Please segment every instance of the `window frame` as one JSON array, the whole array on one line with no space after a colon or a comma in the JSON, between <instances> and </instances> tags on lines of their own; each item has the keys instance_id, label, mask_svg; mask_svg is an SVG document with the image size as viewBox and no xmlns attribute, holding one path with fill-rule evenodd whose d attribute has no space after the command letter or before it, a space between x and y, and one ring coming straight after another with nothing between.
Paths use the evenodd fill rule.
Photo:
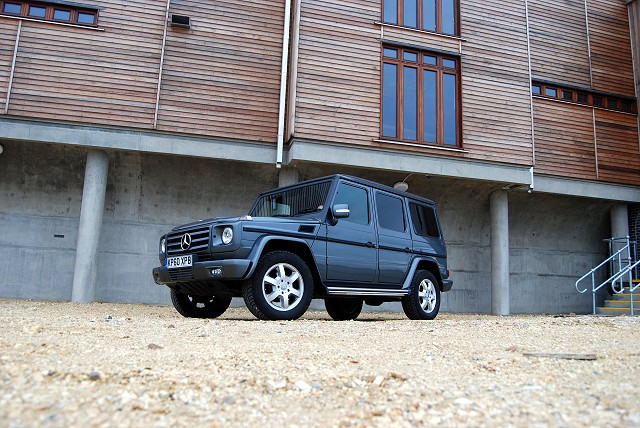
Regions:
<instances>
[{"instance_id":1,"label":"window frame","mask_svg":"<svg viewBox=\"0 0 640 428\"><path fill-rule=\"evenodd\" d=\"M405 25L404 6L404 0L381 0L381 22L387 24L396 25L408 28L456 37L460 37L460 0L453 0L454 20L454 33L447 33L443 32L443 8L442 4L443 0L434 0L436 7L436 26L435 30L424 28L424 0L416 0L417 7L416 18L417 26L414 27ZM397 22L385 21L385 7L388 2L394 3L397 17Z\"/></svg>"},{"instance_id":2,"label":"window frame","mask_svg":"<svg viewBox=\"0 0 640 428\"><path fill-rule=\"evenodd\" d=\"M434 147L456 149L462 149L462 84L461 80L462 72L461 58L456 56L433 51L417 49L409 47L382 44L381 51L380 86L380 121L379 134L381 140L394 141L429 147ZM417 134L416 139L404 138L404 66L418 69L417 90ZM427 141L424 137L424 71L436 72L436 141ZM384 67L385 63L396 65L395 122L396 134L392 136L384 135ZM455 126L456 136L456 144L445 144L445 109L444 74L455 76L456 92L455 98L456 120ZM419 54L416 62L404 60L405 51ZM385 56L384 49L394 49L397 53L396 58ZM455 60L455 69L443 66L443 60ZM436 57L436 65L428 64L424 61L424 57Z\"/></svg>"},{"instance_id":3,"label":"window frame","mask_svg":"<svg viewBox=\"0 0 640 428\"><path fill-rule=\"evenodd\" d=\"M48 2L45 0L33 1L35 0L0 0L0 16L20 19L24 19L62 24L85 27L94 28L98 27L99 14L100 8L89 8L85 6L77 5L77 6L72 3L52 2ZM6 3L11 4L20 4L21 10L19 14L4 12L4 8ZM45 17L30 16L29 13L31 7L40 7L45 9ZM70 12L70 16L69 20L63 20L54 18L54 14L56 10ZM78 22L78 18L80 13L94 16L93 24Z\"/></svg>"},{"instance_id":4,"label":"window frame","mask_svg":"<svg viewBox=\"0 0 640 428\"><path fill-rule=\"evenodd\" d=\"M532 80L531 89L532 87L532 96L538 98L554 100L592 107L600 109L628 114L638 114L637 102L635 98L602 92L550 83L536 80ZM548 91L555 91L555 96L549 95ZM533 88L539 88L541 93L536 93ZM564 96L565 93L572 93L570 98ZM631 106L629 110L624 109L627 105ZM614 108L610 104L615 104Z\"/></svg>"}]
</instances>

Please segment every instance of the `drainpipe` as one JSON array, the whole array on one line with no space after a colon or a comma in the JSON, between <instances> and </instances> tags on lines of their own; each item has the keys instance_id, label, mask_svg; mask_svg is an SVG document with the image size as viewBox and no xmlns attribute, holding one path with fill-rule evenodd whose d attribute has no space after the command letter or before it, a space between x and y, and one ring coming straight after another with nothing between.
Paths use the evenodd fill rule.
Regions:
<instances>
[{"instance_id":1,"label":"drainpipe","mask_svg":"<svg viewBox=\"0 0 640 428\"><path fill-rule=\"evenodd\" d=\"M157 125L159 109L160 94L162 79L164 60L166 46L168 22L170 6L170 1L172 0L167 0L166 4L165 17L164 28L162 42L161 53L157 86L155 107L153 125L153 129L157 129Z\"/></svg>"},{"instance_id":2,"label":"drainpipe","mask_svg":"<svg viewBox=\"0 0 640 428\"><path fill-rule=\"evenodd\" d=\"M279 111L278 118L277 149L276 164L276 168L281 168L283 160L284 132L285 123L286 87L288 72L288 63L291 16L291 0L286 0L285 5L282 54L281 75L280 88Z\"/></svg>"}]
</instances>

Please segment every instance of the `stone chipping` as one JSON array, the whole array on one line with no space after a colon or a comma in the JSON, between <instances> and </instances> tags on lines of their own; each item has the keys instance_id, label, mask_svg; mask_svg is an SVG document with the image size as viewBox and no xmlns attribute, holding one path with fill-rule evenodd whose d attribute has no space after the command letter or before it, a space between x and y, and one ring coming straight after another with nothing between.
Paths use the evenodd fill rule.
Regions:
<instances>
[{"instance_id":1,"label":"stone chipping","mask_svg":"<svg viewBox=\"0 0 640 428\"><path fill-rule=\"evenodd\" d=\"M70 303L0 299L0 427L144 427L148 426L275 427L378 427L448 426L473 427L518 426L587 426L640 427L640 318L625 317L518 315L506 317L441 313L435 321L409 321L402 313L366 312L356 321L334 322L324 312L310 311L300 320L283 322L258 321L244 308L232 308L217 320L185 319L169 306L99 303L82 305Z\"/></svg>"}]
</instances>

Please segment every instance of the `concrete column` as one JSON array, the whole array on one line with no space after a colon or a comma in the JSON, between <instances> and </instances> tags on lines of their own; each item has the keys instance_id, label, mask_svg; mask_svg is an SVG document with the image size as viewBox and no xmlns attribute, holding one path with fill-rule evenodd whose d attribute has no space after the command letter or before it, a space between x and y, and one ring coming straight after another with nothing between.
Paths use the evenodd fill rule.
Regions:
<instances>
[{"instance_id":1,"label":"concrete column","mask_svg":"<svg viewBox=\"0 0 640 428\"><path fill-rule=\"evenodd\" d=\"M294 184L300 182L300 173L298 169L294 167L284 166L280 169L279 176L279 187L282 187Z\"/></svg>"},{"instance_id":2,"label":"concrete column","mask_svg":"<svg viewBox=\"0 0 640 428\"><path fill-rule=\"evenodd\" d=\"M108 157L106 153L96 150L88 151L81 207L79 228L72 291L72 301L79 303L88 303L95 300L95 296L97 269L97 264L99 245L105 201L108 169Z\"/></svg>"},{"instance_id":3,"label":"concrete column","mask_svg":"<svg viewBox=\"0 0 640 428\"><path fill-rule=\"evenodd\" d=\"M629 226L627 204L621 203L613 206L610 211L611 228L612 238L626 238L629 234Z\"/></svg>"},{"instance_id":4,"label":"concrete column","mask_svg":"<svg viewBox=\"0 0 640 428\"><path fill-rule=\"evenodd\" d=\"M491 249L492 295L491 299L492 303L492 314L497 315L510 315L509 290L510 286L509 275L509 232L508 209L508 193L504 189L491 193L490 198L491 236Z\"/></svg>"}]
</instances>

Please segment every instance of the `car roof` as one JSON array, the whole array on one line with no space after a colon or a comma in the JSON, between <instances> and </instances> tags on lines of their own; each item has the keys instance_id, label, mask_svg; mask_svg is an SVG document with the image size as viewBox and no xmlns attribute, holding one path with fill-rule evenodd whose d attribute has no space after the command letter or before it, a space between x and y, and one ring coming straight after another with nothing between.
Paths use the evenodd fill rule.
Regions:
<instances>
[{"instance_id":1,"label":"car roof","mask_svg":"<svg viewBox=\"0 0 640 428\"><path fill-rule=\"evenodd\" d=\"M274 192L305 185L310 183L331 180L336 180L340 179L371 187L377 189L403 197L405 197L415 201L431 205L435 205L435 202L412 193L400 191L392 187L369 180L358 177L342 174L336 174L315 178L291 185L282 187L261 193L260 196L264 194L269 194Z\"/></svg>"}]
</instances>

